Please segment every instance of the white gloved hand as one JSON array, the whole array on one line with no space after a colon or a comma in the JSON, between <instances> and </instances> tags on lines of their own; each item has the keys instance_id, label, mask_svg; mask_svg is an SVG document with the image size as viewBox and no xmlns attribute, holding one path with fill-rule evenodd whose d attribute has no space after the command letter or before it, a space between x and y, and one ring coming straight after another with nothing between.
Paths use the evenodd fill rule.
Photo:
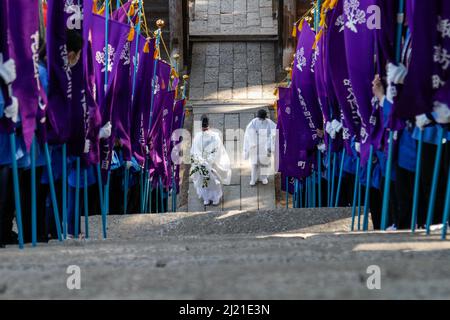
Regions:
<instances>
[{"instance_id":1,"label":"white gloved hand","mask_svg":"<svg viewBox=\"0 0 450 320\"><path fill-rule=\"evenodd\" d=\"M3 54L0 54L0 76L4 81L7 85L12 83L12 82L16 80L17 76L16 71L16 65L14 60L10 59L8 61L4 62L3 61Z\"/></svg>"},{"instance_id":2,"label":"white gloved hand","mask_svg":"<svg viewBox=\"0 0 450 320\"><path fill-rule=\"evenodd\" d=\"M85 140L84 153L85 154L86 154L90 152L91 142L90 140Z\"/></svg>"},{"instance_id":3,"label":"white gloved hand","mask_svg":"<svg viewBox=\"0 0 450 320\"><path fill-rule=\"evenodd\" d=\"M12 97L12 104L4 109L4 116L12 121L13 123L17 123L19 119L19 108L18 101L16 97Z\"/></svg>"},{"instance_id":4,"label":"white gloved hand","mask_svg":"<svg viewBox=\"0 0 450 320\"><path fill-rule=\"evenodd\" d=\"M439 102L435 102L434 104L433 113L433 118L434 116L436 122L440 124L446 124L450 123L450 110L448 106L448 105Z\"/></svg>"},{"instance_id":5,"label":"white gloved hand","mask_svg":"<svg viewBox=\"0 0 450 320\"><path fill-rule=\"evenodd\" d=\"M387 67L387 77L388 83L399 84L403 84L408 72L408 71L404 64L401 64L401 63L397 66L391 63L389 63Z\"/></svg>"},{"instance_id":6,"label":"white gloved hand","mask_svg":"<svg viewBox=\"0 0 450 320\"><path fill-rule=\"evenodd\" d=\"M432 123L432 122L425 114L421 114L423 115L416 116L416 125L419 129L423 130L426 126Z\"/></svg>"},{"instance_id":7,"label":"white gloved hand","mask_svg":"<svg viewBox=\"0 0 450 320\"><path fill-rule=\"evenodd\" d=\"M361 144L359 142L355 142L355 149L357 152L358 153L362 152L361 151Z\"/></svg>"},{"instance_id":8,"label":"white gloved hand","mask_svg":"<svg viewBox=\"0 0 450 320\"><path fill-rule=\"evenodd\" d=\"M132 169L133 163L130 161L126 161L125 163L125 167L128 171L131 167Z\"/></svg>"},{"instance_id":9,"label":"white gloved hand","mask_svg":"<svg viewBox=\"0 0 450 320\"><path fill-rule=\"evenodd\" d=\"M112 131L112 126L110 121L109 121L100 129L99 138L102 139L107 139L111 137Z\"/></svg>"},{"instance_id":10,"label":"white gloved hand","mask_svg":"<svg viewBox=\"0 0 450 320\"><path fill-rule=\"evenodd\" d=\"M394 99L397 95L397 88L393 85L390 83L387 88L386 93L386 99L392 104L394 103Z\"/></svg>"},{"instance_id":11,"label":"white gloved hand","mask_svg":"<svg viewBox=\"0 0 450 320\"><path fill-rule=\"evenodd\" d=\"M326 145L323 143L322 143L318 145L317 148L320 152L324 153L326 150Z\"/></svg>"},{"instance_id":12,"label":"white gloved hand","mask_svg":"<svg viewBox=\"0 0 450 320\"><path fill-rule=\"evenodd\" d=\"M337 120L333 120L331 124L332 128L335 132L336 133L340 132L342 130L343 126L343 124Z\"/></svg>"},{"instance_id":13,"label":"white gloved hand","mask_svg":"<svg viewBox=\"0 0 450 320\"><path fill-rule=\"evenodd\" d=\"M325 131L329 134L331 134L332 130L332 127L331 122L326 122Z\"/></svg>"}]
</instances>

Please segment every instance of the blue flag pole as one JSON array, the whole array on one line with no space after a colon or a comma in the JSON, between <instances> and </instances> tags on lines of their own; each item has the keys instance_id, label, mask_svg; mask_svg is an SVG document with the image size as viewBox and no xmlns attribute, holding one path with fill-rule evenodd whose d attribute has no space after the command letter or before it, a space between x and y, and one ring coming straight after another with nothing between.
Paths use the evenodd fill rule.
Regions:
<instances>
[{"instance_id":1,"label":"blue flag pole","mask_svg":"<svg viewBox=\"0 0 450 320\"><path fill-rule=\"evenodd\" d=\"M64 239L67 239L67 229L68 225L67 210L67 148L66 144L63 144L62 147L62 205L63 227L63 233Z\"/></svg>"},{"instance_id":2,"label":"blue flag pole","mask_svg":"<svg viewBox=\"0 0 450 320\"><path fill-rule=\"evenodd\" d=\"M450 214L450 170L449 170L447 182L446 194L443 218L443 219L442 240L446 240L447 233L448 227L449 218Z\"/></svg>"},{"instance_id":3,"label":"blue flag pole","mask_svg":"<svg viewBox=\"0 0 450 320\"><path fill-rule=\"evenodd\" d=\"M20 188L19 181L18 166L16 156L16 136L14 132L10 134L11 158L12 162L13 182L15 200L16 214L16 218L18 233L19 248L22 249L24 248L24 240L23 233L22 214L21 207Z\"/></svg>"},{"instance_id":4,"label":"blue flag pole","mask_svg":"<svg viewBox=\"0 0 450 320\"><path fill-rule=\"evenodd\" d=\"M299 188L300 186L299 197L299 208L303 208L303 181L300 181L300 185Z\"/></svg>"},{"instance_id":5,"label":"blue flag pole","mask_svg":"<svg viewBox=\"0 0 450 320\"><path fill-rule=\"evenodd\" d=\"M139 173L140 179L140 212L143 213L144 213L144 173L142 167Z\"/></svg>"},{"instance_id":6,"label":"blue flag pole","mask_svg":"<svg viewBox=\"0 0 450 320\"><path fill-rule=\"evenodd\" d=\"M391 177L392 171L393 153L394 131L390 130L388 143L389 147L387 163L384 188L382 213L381 222L381 230L386 230L388 221L389 203L390 195ZM403 26L404 22L405 0L399 0L399 6L397 18L397 24L396 47L396 62L400 64L401 58L401 47Z\"/></svg>"},{"instance_id":7,"label":"blue flag pole","mask_svg":"<svg viewBox=\"0 0 450 320\"><path fill-rule=\"evenodd\" d=\"M322 192L321 188L322 184L322 174L321 167L322 163L321 152L322 151L318 150L318 207L321 208L322 206ZM320 4L320 0L319 0L319 4ZM320 8L320 5L319 6Z\"/></svg>"},{"instance_id":8,"label":"blue flag pole","mask_svg":"<svg viewBox=\"0 0 450 320\"><path fill-rule=\"evenodd\" d=\"M129 182L129 175L130 171L128 167L125 167L124 182L124 214L127 214L128 194Z\"/></svg>"},{"instance_id":9,"label":"blue flag pole","mask_svg":"<svg viewBox=\"0 0 450 320\"><path fill-rule=\"evenodd\" d=\"M88 175L87 169L84 169L84 206L85 226L85 238L88 239L89 239L89 211L88 192L88 179L87 175Z\"/></svg>"},{"instance_id":10,"label":"blue flag pole","mask_svg":"<svg viewBox=\"0 0 450 320\"><path fill-rule=\"evenodd\" d=\"M37 202L36 183L36 141L34 136L33 139L30 152L31 154L31 206L32 228L32 245L34 248L37 244L37 205L36 200Z\"/></svg>"},{"instance_id":11,"label":"blue flag pole","mask_svg":"<svg viewBox=\"0 0 450 320\"><path fill-rule=\"evenodd\" d=\"M76 159L76 183L75 204L75 222L74 237L77 238L79 237L79 232L80 206L80 159L78 156Z\"/></svg>"},{"instance_id":12,"label":"blue flag pole","mask_svg":"<svg viewBox=\"0 0 450 320\"><path fill-rule=\"evenodd\" d=\"M443 146L444 144L442 143L444 136L445 130L442 126L438 125L438 136L437 140L438 142L436 155L434 169L431 192L429 200L427 216L426 227L426 232L428 236L431 232L430 228L433 222L435 206L437 190L439 178L439 174L442 156Z\"/></svg>"},{"instance_id":13,"label":"blue flag pole","mask_svg":"<svg viewBox=\"0 0 450 320\"><path fill-rule=\"evenodd\" d=\"M289 207L289 178L287 177L285 179L286 197L286 200L285 198L286 204L286 209L290 208Z\"/></svg>"},{"instance_id":14,"label":"blue flag pole","mask_svg":"<svg viewBox=\"0 0 450 320\"><path fill-rule=\"evenodd\" d=\"M361 229L361 212L362 208L361 204L362 198L362 186L361 181L358 181L358 231L362 230Z\"/></svg>"},{"instance_id":15,"label":"blue flag pole","mask_svg":"<svg viewBox=\"0 0 450 320\"><path fill-rule=\"evenodd\" d=\"M58 206L55 188L54 181L53 173L51 164L51 160L48 143L45 143L44 146L46 159L46 163L48 174L50 191L53 210L56 227L59 241L62 241L61 226L61 222L60 222Z\"/></svg>"},{"instance_id":16,"label":"blue flag pole","mask_svg":"<svg viewBox=\"0 0 450 320\"><path fill-rule=\"evenodd\" d=\"M331 161L332 141L330 136L330 141L328 150L327 159L327 207L330 207L331 191Z\"/></svg>"},{"instance_id":17,"label":"blue flag pole","mask_svg":"<svg viewBox=\"0 0 450 320\"><path fill-rule=\"evenodd\" d=\"M353 198L352 207L352 216L351 231L354 231L355 220L356 214L356 208L358 191L359 179L360 163L360 159L361 158L357 157L356 170L354 186Z\"/></svg>"},{"instance_id":18,"label":"blue flag pole","mask_svg":"<svg viewBox=\"0 0 450 320\"><path fill-rule=\"evenodd\" d=\"M159 180L159 182L161 198L161 213L164 213L165 211L164 201L165 195L164 188L162 183L162 179L160 175Z\"/></svg>"},{"instance_id":19,"label":"blue flag pole","mask_svg":"<svg viewBox=\"0 0 450 320\"><path fill-rule=\"evenodd\" d=\"M333 163L332 168L331 187L331 193L329 203L329 207L333 207L334 194L335 190L335 180L337 160L337 153L333 153Z\"/></svg>"},{"instance_id":20,"label":"blue flag pole","mask_svg":"<svg viewBox=\"0 0 450 320\"><path fill-rule=\"evenodd\" d=\"M417 154L416 169L414 188L413 205L411 225L411 231L414 233L416 229L417 225L417 219L419 203L420 178L421 174L422 165L423 139L423 130L420 130L419 135Z\"/></svg>"},{"instance_id":21,"label":"blue flag pole","mask_svg":"<svg viewBox=\"0 0 450 320\"><path fill-rule=\"evenodd\" d=\"M371 179L372 175L372 165L374 148L371 144L367 168L367 177L365 194L364 207L363 231L368 231L368 225L369 221L368 220L369 217L370 199Z\"/></svg>"},{"instance_id":22,"label":"blue flag pole","mask_svg":"<svg viewBox=\"0 0 450 320\"><path fill-rule=\"evenodd\" d=\"M312 192L312 207L315 208L316 208L316 174L317 173L313 172L311 182L312 188L311 186Z\"/></svg>"},{"instance_id":23,"label":"blue flag pole","mask_svg":"<svg viewBox=\"0 0 450 320\"><path fill-rule=\"evenodd\" d=\"M103 184L102 180L100 164L97 164L97 176L99 191L99 195L100 207L102 215L103 215L103 209L104 205L103 200Z\"/></svg>"},{"instance_id":24,"label":"blue flag pole","mask_svg":"<svg viewBox=\"0 0 450 320\"><path fill-rule=\"evenodd\" d=\"M339 205L340 195L342 181L344 165L345 161L345 150L342 150L341 162L340 167L339 177L338 181L338 185L336 193L336 198L335 205L336 209Z\"/></svg>"}]
</instances>

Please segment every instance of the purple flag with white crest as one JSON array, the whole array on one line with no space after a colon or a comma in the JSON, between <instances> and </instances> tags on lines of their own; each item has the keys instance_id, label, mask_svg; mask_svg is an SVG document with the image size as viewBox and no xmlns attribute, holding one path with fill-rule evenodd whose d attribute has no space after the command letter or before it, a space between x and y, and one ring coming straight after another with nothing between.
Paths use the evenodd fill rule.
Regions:
<instances>
[{"instance_id":1,"label":"purple flag with white crest","mask_svg":"<svg viewBox=\"0 0 450 320\"><path fill-rule=\"evenodd\" d=\"M38 65L39 55L39 14L38 16L39 2L36 0L9 0L7 1L2 1L4 8L6 5L5 19L4 26L8 25L2 37L6 34L7 48L2 48L3 60L14 59L16 66L17 79L12 83L12 92L8 92L5 99L7 104L6 108L12 96L17 97L23 136L28 151L35 133L36 123L36 119L40 90ZM2 125L2 129L7 132L12 132L19 119L8 118L8 115L4 114Z\"/></svg>"}]
</instances>

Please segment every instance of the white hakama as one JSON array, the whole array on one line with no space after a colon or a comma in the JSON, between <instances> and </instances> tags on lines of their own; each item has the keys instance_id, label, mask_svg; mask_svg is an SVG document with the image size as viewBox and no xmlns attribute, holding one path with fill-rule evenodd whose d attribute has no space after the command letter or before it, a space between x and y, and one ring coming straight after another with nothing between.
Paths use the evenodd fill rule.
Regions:
<instances>
[{"instance_id":1,"label":"white hakama","mask_svg":"<svg viewBox=\"0 0 450 320\"><path fill-rule=\"evenodd\" d=\"M229 185L231 181L231 166L229 157L220 138L219 134L210 130L195 134L191 150L191 174L198 197L204 201L204 204L208 204L212 201L214 205L218 205L223 195L222 184Z\"/></svg>"}]
</instances>

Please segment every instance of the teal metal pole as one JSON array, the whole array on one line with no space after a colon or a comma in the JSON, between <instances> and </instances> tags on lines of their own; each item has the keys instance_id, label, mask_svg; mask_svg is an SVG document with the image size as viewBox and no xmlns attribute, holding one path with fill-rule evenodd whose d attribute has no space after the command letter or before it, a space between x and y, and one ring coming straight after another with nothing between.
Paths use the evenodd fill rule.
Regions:
<instances>
[{"instance_id":1,"label":"teal metal pole","mask_svg":"<svg viewBox=\"0 0 450 320\"><path fill-rule=\"evenodd\" d=\"M321 208L322 206L322 192L321 188L322 182L322 159L321 152L322 151L318 150L318 200L319 204L318 207ZM319 0L319 4L320 4L320 0Z\"/></svg>"},{"instance_id":2,"label":"teal metal pole","mask_svg":"<svg viewBox=\"0 0 450 320\"><path fill-rule=\"evenodd\" d=\"M450 170L449 170L447 182L446 197L445 206L444 208L443 221L442 240L445 240L447 235L448 226L450 213Z\"/></svg>"},{"instance_id":3,"label":"teal metal pole","mask_svg":"<svg viewBox=\"0 0 450 320\"><path fill-rule=\"evenodd\" d=\"M438 125L438 142L435 162L434 169L431 192L428 207L426 227L426 232L428 236L431 232L430 228L433 222L435 206L437 190L439 178L439 173L442 155L443 145L444 132L445 130L442 126Z\"/></svg>"},{"instance_id":4,"label":"teal metal pole","mask_svg":"<svg viewBox=\"0 0 450 320\"><path fill-rule=\"evenodd\" d=\"M336 209L339 205L340 195L342 181L344 165L345 161L345 150L343 150L342 153L340 169L338 183L338 185L336 193L336 198L335 205Z\"/></svg>"},{"instance_id":5,"label":"teal metal pole","mask_svg":"<svg viewBox=\"0 0 450 320\"><path fill-rule=\"evenodd\" d=\"M394 132L391 130L389 134L389 147L387 163L384 188L382 213L381 222L381 230L386 230L388 221L389 205L390 194L391 178L392 171L393 153L393 142ZM401 58L401 51L402 35L404 20L404 14L405 0L399 0L399 4L397 24L396 45L396 62L400 64Z\"/></svg>"},{"instance_id":6,"label":"teal metal pole","mask_svg":"<svg viewBox=\"0 0 450 320\"><path fill-rule=\"evenodd\" d=\"M336 170L337 154L335 153L333 153L333 164L331 182L331 193L329 203L329 207L333 207L334 194L335 188L335 180Z\"/></svg>"},{"instance_id":7,"label":"teal metal pole","mask_svg":"<svg viewBox=\"0 0 450 320\"><path fill-rule=\"evenodd\" d=\"M353 198L352 207L352 216L351 231L354 231L355 218L356 214L356 207L358 191L359 179L360 163L360 159L361 158L357 157L356 170L354 186Z\"/></svg>"},{"instance_id":8,"label":"teal metal pole","mask_svg":"<svg viewBox=\"0 0 450 320\"><path fill-rule=\"evenodd\" d=\"M371 179L372 175L372 165L373 153L374 149L372 145L371 144L370 149L369 158L367 166L368 167L367 172L366 188L365 193L364 210L363 231L368 231L368 224L370 200Z\"/></svg>"},{"instance_id":9,"label":"teal metal pole","mask_svg":"<svg viewBox=\"0 0 450 320\"><path fill-rule=\"evenodd\" d=\"M76 159L76 183L75 204L75 220L74 237L77 238L79 237L79 229L80 209L80 159L78 156Z\"/></svg>"},{"instance_id":10,"label":"teal metal pole","mask_svg":"<svg viewBox=\"0 0 450 320\"><path fill-rule=\"evenodd\" d=\"M423 130L420 130L419 135L417 155L416 168L414 188L413 205L412 217L411 224L411 231L414 233L416 229L417 225L417 221L419 202L420 179L421 173L422 165L423 139Z\"/></svg>"},{"instance_id":11,"label":"teal metal pole","mask_svg":"<svg viewBox=\"0 0 450 320\"><path fill-rule=\"evenodd\" d=\"M37 202L36 183L36 140L34 136L33 138L30 152L31 154L31 206L32 228L32 245L34 248L37 244L37 205L36 200Z\"/></svg>"},{"instance_id":12,"label":"teal metal pole","mask_svg":"<svg viewBox=\"0 0 450 320\"><path fill-rule=\"evenodd\" d=\"M16 156L16 138L15 133L11 133L10 135L11 157L12 163L13 183L15 200L16 216L16 220L18 232L19 249L24 249L24 240L23 233L22 214L21 207L20 188L19 181L18 166Z\"/></svg>"},{"instance_id":13,"label":"teal metal pole","mask_svg":"<svg viewBox=\"0 0 450 320\"><path fill-rule=\"evenodd\" d=\"M129 180L129 174L130 172L128 167L125 167L124 182L124 214L127 214L128 196Z\"/></svg>"},{"instance_id":14,"label":"teal metal pole","mask_svg":"<svg viewBox=\"0 0 450 320\"><path fill-rule=\"evenodd\" d=\"M286 209L290 208L289 207L289 179L287 176L285 179L286 196Z\"/></svg>"},{"instance_id":15,"label":"teal metal pole","mask_svg":"<svg viewBox=\"0 0 450 320\"><path fill-rule=\"evenodd\" d=\"M63 233L64 239L67 239L68 218L67 215L67 148L66 144L63 144L62 147L62 205L63 227Z\"/></svg>"},{"instance_id":16,"label":"teal metal pole","mask_svg":"<svg viewBox=\"0 0 450 320\"><path fill-rule=\"evenodd\" d=\"M46 159L46 163L48 174L50 191L53 210L56 227L59 241L62 241L61 226L61 222L60 222L58 206L55 188L52 168L51 165L51 160L48 143L45 143L44 146Z\"/></svg>"},{"instance_id":17,"label":"teal metal pole","mask_svg":"<svg viewBox=\"0 0 450 320\"><path fill-rule=\"evenodd\" d=\"M88 192L88 179L87 175L88 175L87 169L84 169L84 206L85 226L85 238L88 239L89 239L89 211Z\"/></svg>"}]
</instances>

